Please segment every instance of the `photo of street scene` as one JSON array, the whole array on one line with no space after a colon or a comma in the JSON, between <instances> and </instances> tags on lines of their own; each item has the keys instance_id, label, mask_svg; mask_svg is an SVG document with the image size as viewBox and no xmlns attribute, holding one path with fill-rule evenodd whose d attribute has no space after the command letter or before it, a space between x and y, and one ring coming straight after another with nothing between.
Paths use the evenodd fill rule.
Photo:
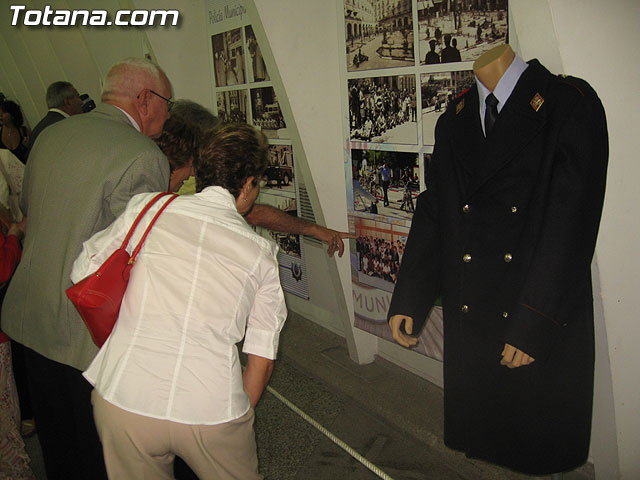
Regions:
<instances>
[{"instance_id":1,"label":"photo of street scene","mask_svg":"<svg viewBox=\"0 0 640 480\"><path fill-rule=\"evenodd\" d=\"M508 42L508 25L507 0L418 0L419 51L421 64L434 64L464 61L473 61L485 52L498 45Z\"/></svg>"},{"instance_id":2,"label":"photo of street scene","mask_svg":"<svg viewBox=\"0 0 640 480\"><path fill-rule=\"evenodd\" d=\"M414 75L405 75L355 79L348 80L349 99L350 137L353 140L363 140L368 142L406 144L417 144L416 79Z\"/></svg>"},{"instance_id":3,"label":"photo of street scene","mask_svg":"<svg viewBox=\"0 0 640 480\"><path fill-rule=\"evenodd\" d=\"M212 44L213 58L216 86L220 87L226 86L242 84L246 82L244 55L244 51L242 39L241 29L239 28L211 36Z\"/></svg>"},{"instance_id":4,"label":"photo of street scene","mask_svg":"<svg viewBox=\"0 0 640 480\"><path fill-rule=\"evenodd\" d=\"M260 186L264 189L268 189L290 194L295 197L294 168L292 150L292 145L269 145L269 164L264 174Z\"/></svg>"},{"instance_id":5,"label":"photo of street scene","mask_svg":"<svg viewBox=\"0 0 640 480\"><path fill-rule=\"evenodd\" d=\"M423 145L435 145L435 128L438 117L444 113L450 102L463 92L474 85L475 78L472 70L465 70L461 71L421 74L421 81L422 117L423 139Z\"/></svg>"},{"instance_id":6,"label":"photo of street scene","mask_svg":"<svg viewBox=\"0 0 640 480\"><path fill-rule=\"evenodd\" d=\"M409 227L390 224L362 218L356 218L356 246L358 281L363 284L371 286L388 292L392 292L396 281L401 259L403 255Z\"/></svg>"},{"instance_id":7,"label":"photo of street scene","mask_svg":"<svg viewBox=\"0 0 640 480\"><path fill-rule=\"evenodd\" d=\"M257 127L269 138L287 138L286 127L283 115L273 87L264 87L251 89L251 101L253 125Z\"/></svg>"},{"instance_id":8,"label":"photo of street scene","mask_svg":"<svg viewBox=\"0 0 640 480\"><path fill-rule=\"evenodd\" d=\"M347 71L356 71L414 65L414 46L412 0L344 0L344 12L345 18Z\"/></svg>"},{"instance_id":9,"label":"photo of street scene","mask_svg":"<svg viewBox=\"0 0 640 480\"><path fill-rule=\"evenodd\" d=\"M249 76L249 82L251 83L263 81L268 81L270 78L267 71L266 65L252 27L251 25L245 26L245 34L247 49L249 52L251 58Z\"/></svg>"},{"instance_id":10,"label":"photo of street scene","mask_svg":"<svg viewBox=\"0 0 640 480\"><path fill-rule=\"evenodd\" d=\"M415 202L420 190L418 155L414 153L352 149L351 156L354 175L353 179L354 211L365 212L385 216L411 219L415 209Z\"/></svg>"},{"instance_id":11,"label":"photo of street scene","mask_svg":"<svg viewBox=\"0 0 640 480\"><path fill-rule=\"evenodd\" d=\"M216 92L217 115L220 121L224 123L234 122L243 123L247 123L247 92L244 90L234 90L230 91Z\"/></svg>"}]
</instances>

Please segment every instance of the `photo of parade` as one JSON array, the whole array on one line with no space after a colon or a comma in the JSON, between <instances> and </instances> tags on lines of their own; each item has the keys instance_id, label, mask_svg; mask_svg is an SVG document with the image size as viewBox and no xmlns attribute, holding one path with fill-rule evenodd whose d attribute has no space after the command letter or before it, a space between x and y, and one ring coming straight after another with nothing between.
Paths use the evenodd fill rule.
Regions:
<instances>
[{"instance_id":1,"label":"photo of parade","mask_svg":"<svg viewBox=\"0 0 640 480\"><path fill-rule=\"evenodd\" d=\"M216 86L218 87L242 84L246 82L245 67L244 50L242 38L242 30L239 28L211 36L212 38L213 63L215 75Z\"/></svg>"},{"instance_id":2,"label":"photo of parade","mask_svg":"<svg viewBox=\"0 0 640 480\"><path fill-rule=\"evenodd\" d=\"M289 193L295 197L294 169L292 150L292 145L277 145L273 144L269 146L269 164L263 176L260 186L264 189L270 189L285 193Z\"/></svg>"},{"instance_id":3,"label":"photo of parade","mask_svg":"<svg viewBox=\"0 0 640 480\"><path fill-rule=\"evenodd\" d=\"M356 263L359 282L391 293L396 281L400 262L404 253L405 245L409 230L409 226L396 225L363 218L356 218Z\"/></svg>"},{"instance_id":4,"label":"photo of parade","mask_svg":"<svg viewBox=\"0 0 640 480\"><path fill-rule=\"evenodd\" d=\"M420 63L424 65L465 61L473 61L485 52L497 45L507 43L508 39L508 25L507 0L418 0L418 20Z\"/></svg>"},{"instance_id":5,"label":"photo of parade","mask_svg":"<svg viewBox=\"0 0 640 480\"><path fill-rule=\"evenodd\" d=\"M286 126L282 112L273 87L263 87L261 88L255 88L251 89L251 100L253 125L260 129L268 138L287 138Z\"/></svg>"},{"instance_id":6,"label":"photo of parade","mask_svg":"<svg viewBox=\"0 0 640 480\"><path fill-rule=\"evenodd\" d=\"M412 0L344 0L344 12L345 18L347 71L356 71L414 65L414 45Z\"/></svg>"},{"instance_id":7,"label":"photo of parade","mask_svg":"<svg viewBox=\"0 0 640 480\"><path fill-rule=\"evenodd\" d=\"M251 58L249 76L249 82L252 83L270 80L264 59L253 30L252 25L245 26L245 34L247 49Z\"/></svg>"},{"instance_id":8,"label":"photo of parade","mask_svg":"<svg viewBox=\"0 0 640 480\"><path fill-rule=\"evenodd\" d=\"M216 93L217 116L221 122L226 123L232 122L237 123L247 123L247 94L246 90L232 90L230 91L221 91Z\"/></svg>"},{"instance_id":9,"label":"photo of parade","mask_svg":"<svg viewBox=\"0 0 640 480\"><path fill-rule=\"evenodd\" d=\"M438 117L444 113L450 102L466 90L472 87L476 81L472 70L463 70L461 71L421 74L421 88L423 143L425 145L434 145L435 141L435 128Z\"/></svg>"},{"instance_id":10,"label":"photo of parade","mask_svg":"<svg viewBox=\"0 0 640 480\"><path fill-rule=\"evenodd\" d=\"M348 81L349 100L350 134L351 139L380 143L417 144L416 79L414 75L353 79Z\"/></svg>"},{"instance_id":11,"label":"photo of parade","mask_svg":"<svg viewBox=\"0 0 640 480\"><path fill-rule=\"evenodd\" d=\"M412 218L415 207L415 200L419 193L420 189L418 155L414 153L386 151L352 149L351 154L353 179L354 211L408 219Z\"/></svg>"}]
</instances>

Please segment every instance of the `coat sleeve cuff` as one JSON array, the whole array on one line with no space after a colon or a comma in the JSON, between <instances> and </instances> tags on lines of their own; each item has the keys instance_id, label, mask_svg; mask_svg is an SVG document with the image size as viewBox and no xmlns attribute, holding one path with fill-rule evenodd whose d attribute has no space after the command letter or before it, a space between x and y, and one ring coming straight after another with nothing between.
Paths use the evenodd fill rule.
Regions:
<instances>
[{"instance_id":1,"label":"coat sleeve cuff","mask_svg":"<svg viewBox=\"0 0 640 480\"><path fill-rule=\"evenodd\" d=\"M519 349L532 357L537 361L543 362L547 360L563 327L561 323L532 306L524 304L520 304L509 328L505 336L505 342Z\"/></svg>"}]
</instances>

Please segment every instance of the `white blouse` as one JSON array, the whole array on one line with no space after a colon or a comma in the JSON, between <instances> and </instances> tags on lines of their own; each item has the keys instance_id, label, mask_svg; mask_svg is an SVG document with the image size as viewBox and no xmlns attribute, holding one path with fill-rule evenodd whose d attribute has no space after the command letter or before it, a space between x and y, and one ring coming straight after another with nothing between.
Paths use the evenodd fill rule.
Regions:
<instances>
[{"instance_id":1,"label":"white blouse","mask_svg":"<svg viewBox=\"0 0 640 480\"><path fill-rule=\"evenodd\" d=\"M256 234L237 211L232 194L220 187L208 187L200 193L178 197L161 215L149 234L132 270L129 283L115 328L84 375L105 400L125 410L146 416L189 424L215 424L227 422L244 415L251 406L243 389L242 374L236 343L244 339L243 352L271 359L276 357L279 335L287 314L276 261L277 245ZM95 271L121 243L137 215L155 194L139 194L131 199L125 211L113 224L84 243L82 252L74 264L70 279L75 283ZM134 248L152 217L166 199L161 199L145 216L131 239L129 251Z\"/></svg>"}]
</instances>

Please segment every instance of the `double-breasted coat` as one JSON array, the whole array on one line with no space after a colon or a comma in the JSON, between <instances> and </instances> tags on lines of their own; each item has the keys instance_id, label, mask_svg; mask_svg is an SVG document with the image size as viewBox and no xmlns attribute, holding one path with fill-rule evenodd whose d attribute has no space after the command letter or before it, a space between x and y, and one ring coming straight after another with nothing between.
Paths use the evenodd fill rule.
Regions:
<instances>
[{"instance_id":1,"label":"double-breasted coat","mask_svg":"<svg viewBox=\"0 0 640 480\"><path fill-rule=\"evenodd\" d=\"M427 180L427 190L420 195L388 315L403 314L414 318L413 334L418 334L437 296L442 293L444 319L445 444L472 457L482 458L530 474L545 474L573 469L586 461L589 447L593 389L594 341L592 283L590 269L603 203L608 153L608 139L604 110L594 90L584 80L553 75L536 60L532 59L503 108L489 136L485 140L480 119L476 86L453 102L439 120L436 129L436 141ZM531 365L510 369L499 364L504 343L515 346L536 359Z\"/></svg>"}]
</instances>

